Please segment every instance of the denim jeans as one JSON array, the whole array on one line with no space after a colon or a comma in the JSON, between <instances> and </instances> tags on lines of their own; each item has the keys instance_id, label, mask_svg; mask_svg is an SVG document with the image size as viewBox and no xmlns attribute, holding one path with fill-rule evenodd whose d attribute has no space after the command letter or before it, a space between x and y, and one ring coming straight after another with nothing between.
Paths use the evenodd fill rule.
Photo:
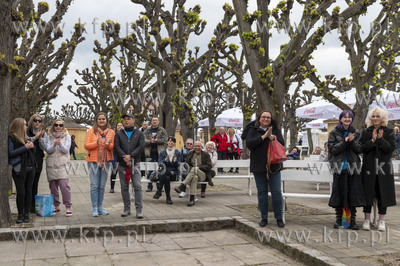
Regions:
<instances>
[{"instance_id":1,"label":"denim jeans","mask_svg":"<svg viewBox=\"0 0 400 266\"><path fill-rule=\"evenodd\" d=\"M111 163L109 162L106 164L103 170L97 165L97 162L88 162L90 181L91 189L90 189L92 205L93 208L98 208L102 207L105 189L106 181L107 183L108 172L111 166Z\"/></svg>"},{"instance_id":2,"label":"denim jeans","mask_svg":"<svg viewBox=\"0 0 400 266\"><path fill-rule=\"evenodd\" d=\"M256 172L258 173L253 173L254 175L258 193L257 192L259 208L261 213L262 219L268 219L268 210L269 206L268 195L268 184L271 191L274 214L276 219L282 219L283 217L282 213L283 209L283 201L281 187L281 176L280 172L275 173L269 175L269 180L267 180L266 172Z\"/></svg>"}]
</instances>

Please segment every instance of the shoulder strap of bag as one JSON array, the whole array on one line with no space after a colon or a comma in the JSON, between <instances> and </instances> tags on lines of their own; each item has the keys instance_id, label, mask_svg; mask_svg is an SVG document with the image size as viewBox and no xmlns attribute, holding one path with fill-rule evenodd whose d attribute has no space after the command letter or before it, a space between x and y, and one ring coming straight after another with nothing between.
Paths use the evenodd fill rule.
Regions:
<instances>
[{"instance_id":1,"label":"shoulder strap of bag","mask_svg":"<svg viewBox=\"0 0 400 266\"><path fill-rule=\"evenodd\" d=\"M272 148L272 141L269 141L268 145L267 156L267 163L266 167L267 173L267 180L269 180L269 172L271 164Z\"/></svg>"}]
</instances>

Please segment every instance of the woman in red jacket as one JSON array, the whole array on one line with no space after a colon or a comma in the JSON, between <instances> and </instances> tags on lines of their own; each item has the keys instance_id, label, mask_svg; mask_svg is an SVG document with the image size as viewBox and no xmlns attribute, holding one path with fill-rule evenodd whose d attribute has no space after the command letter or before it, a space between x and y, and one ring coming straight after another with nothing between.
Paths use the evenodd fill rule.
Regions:
<instances>
[{"instance_id":1,"label":"woman in red jacket","mask_svg":"<svg viewBox=\"0 0 400 266\"><path fill-rule=\"evenodd\" d=\"M100 112L96 115L94 126L87 133L84 145L85 148L88 152L85 160L88 161L89 172L91 185L91 198L93 210L92 215L94 217L101 215L108 215L108 212L102 207L106 182L107 182L108 171L110 167L110 163L113 159L114 139L115 133L111 128L107 117L105 113Z\"/></svg>"}]
</instances>

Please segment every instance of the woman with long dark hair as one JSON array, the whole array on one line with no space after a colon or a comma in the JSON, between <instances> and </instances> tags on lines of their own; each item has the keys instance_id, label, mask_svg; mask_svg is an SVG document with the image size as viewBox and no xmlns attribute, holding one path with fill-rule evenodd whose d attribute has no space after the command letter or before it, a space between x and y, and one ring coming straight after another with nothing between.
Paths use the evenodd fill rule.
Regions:
<instances>
[{"instance_id":1,"label":"woman with long dark hair","mask_svg":"<svg viewBox=\"0 0 400 266\"><path fill-rule=\"evenodd\" d=\"M269 142L276 140L284 146L284 141L281 133L281 129L277 127L277 123L272 117L272 113L269 111L263 111L257 118L255 124L250 126L246 131L246 144L250 151L250 171L253 172L257 188L258 202L262 220L259 223L260 227L265 227L268 223L268 185L271 191L274 214L278 227L283 228L285 225L283 221L283 216L281 182L281 175L280 171L282 168L282 164L271 164L269 171L269 179L267 179L267 170L266 168L268 160L267 156L268 152Z\"/></svg>"},{"instance_id":2,"label":"woman with long dark hair","mask_svg":"<svg viewBox=\"0 0 400 266\"><path fill-rule=\"evenodd\" d=\"M354 119L353 113L349 110L343 110L339 116L339 124L330 132L328 142L328 159L334 172L333 179L332 193L328 205L336 209L336 220L333 228L338 228L342 226L342 222L343 210L350 210L351 217L349 228L355 230L360 229L356 223L356 207L365 205L365 196L362 188L361 173L357 172L360 167L361 161L359 155L362 151L360 139L360 133L352 126Z\"/></svg>"},{"instance_id":3,"label":"woman with long dark hair","mask_svg":"<svg viewBox=\"0 0 400 266\"><path fill-rule=\"evenodd\" d=\"M15 183L17 194L16 200L18 212L18 217L15 223L30 222L29 213L31 209L32 199L32 186L35 174L35 168L37 165L35 160L34 143L29 140L26 132L28 127L26 121L22 118L16 118L10 124L8 140L8 158L9 162L13 167L12 172L12 176Z\"/></svg>"}]
</instances>

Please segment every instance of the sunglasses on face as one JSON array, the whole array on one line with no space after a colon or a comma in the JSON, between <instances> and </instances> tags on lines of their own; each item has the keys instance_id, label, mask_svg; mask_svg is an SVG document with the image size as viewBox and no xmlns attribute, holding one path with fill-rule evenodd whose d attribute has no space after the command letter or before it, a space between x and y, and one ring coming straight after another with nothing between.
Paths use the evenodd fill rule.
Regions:
<instances>
[{"instance_id":1,"label":"sunglasses on face","mask_svg":"<svg viewBox=\"0 0 400 266\"><path fill-rule=\"evenodd\" d=\"M65 125L61 124L54 124L54 127L63 127Z\"/></svg>"},{"instance_id":2,"label":"sunglasses on face","mask_svg":"<svg viewBox=\"0 0 400 266\"><path fill-rule=\"evenodd\" d=\"M33 119L33 122L38 123L42 123L42 120L38 119Z\"/></svg>"}]
</instances>

